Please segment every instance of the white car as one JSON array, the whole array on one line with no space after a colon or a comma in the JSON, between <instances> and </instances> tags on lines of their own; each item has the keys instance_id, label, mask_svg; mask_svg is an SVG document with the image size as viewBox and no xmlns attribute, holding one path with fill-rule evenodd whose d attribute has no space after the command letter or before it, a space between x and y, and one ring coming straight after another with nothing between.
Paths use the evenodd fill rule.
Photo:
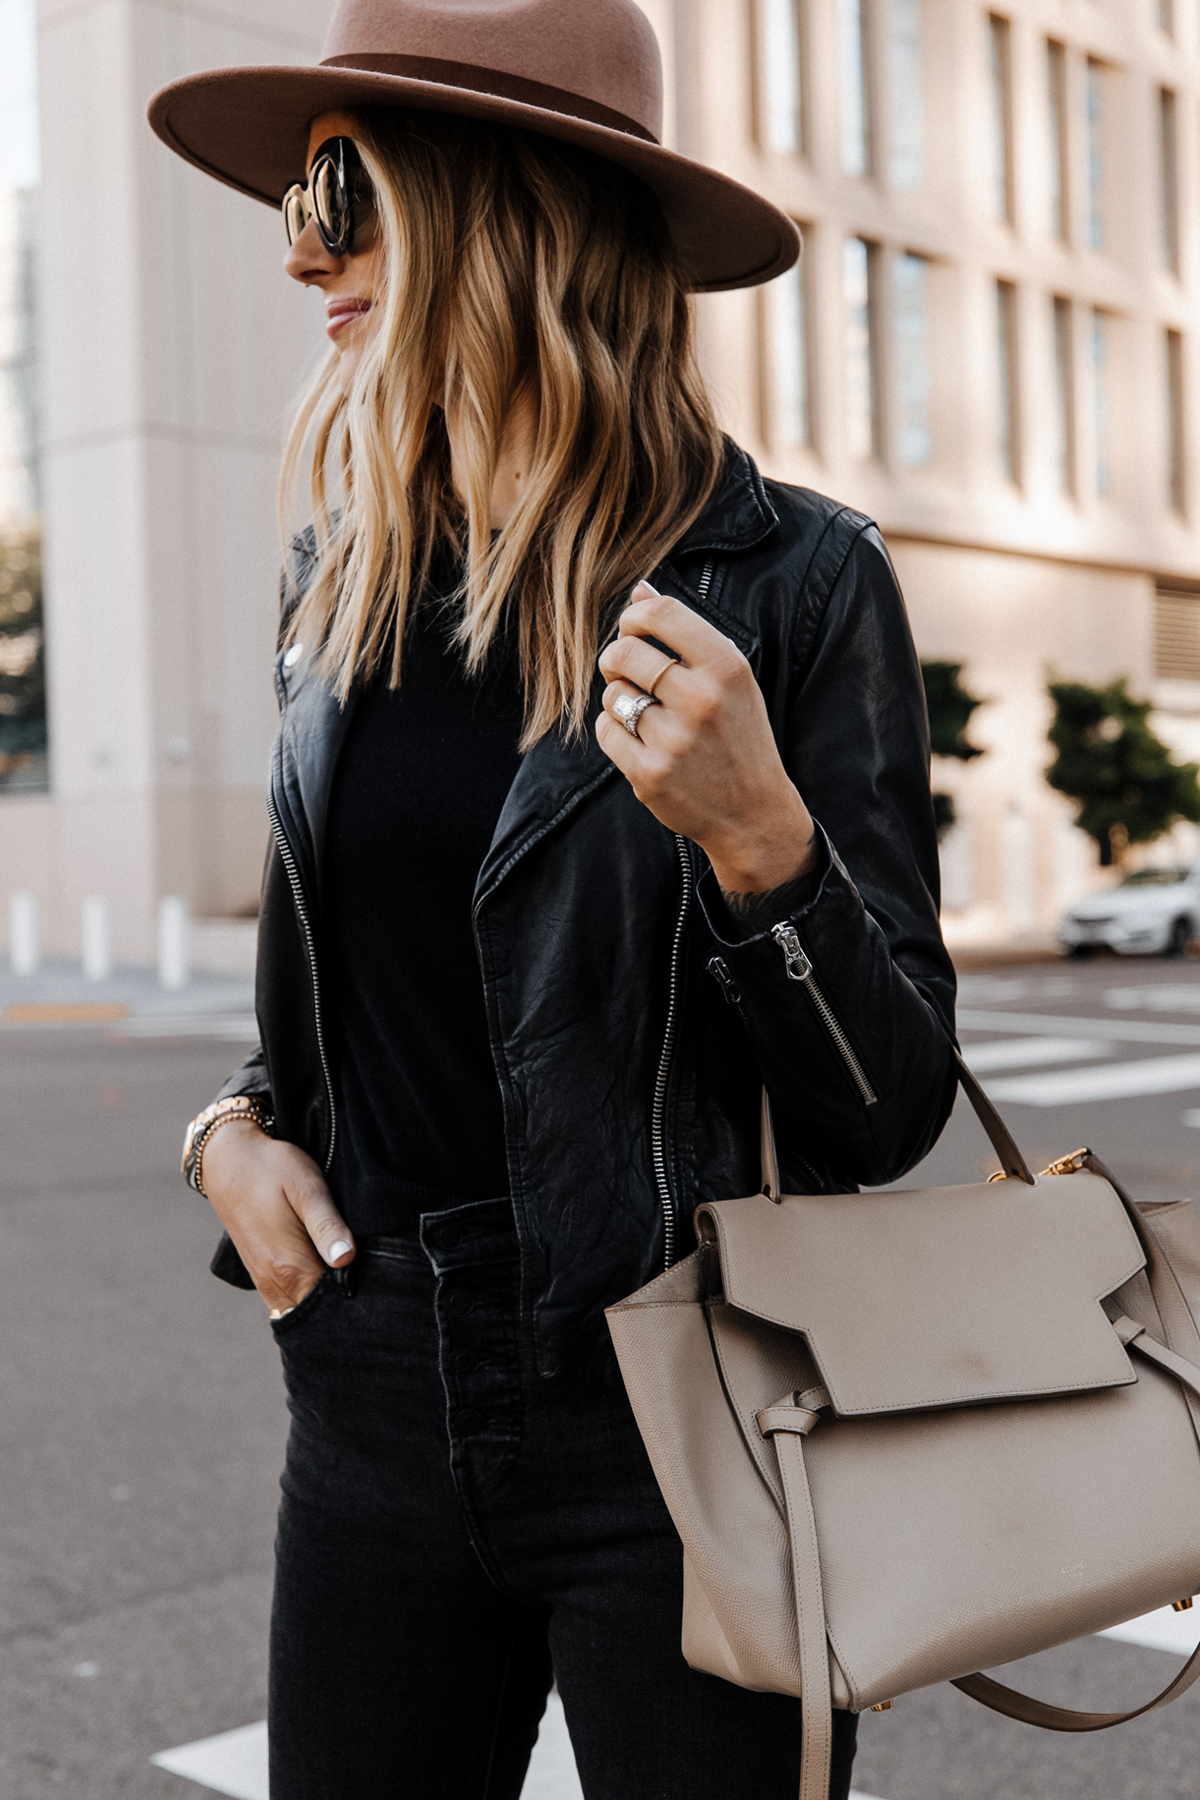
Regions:
<instances>
[{"instance_id":1,"label":"white car","mask_svg":"<svg viewBox=\"0 0 1200 1800\"><path fill-rule=\"evenodd\" d=\"M1200 863L1190 868L1145 869L1127 875L1116 887L1081 900L1069 909L1058 930L1058 939L1073 956L1086 956L1092 946L1105 946L1124 954L1182 955L1189 941L1200 932Z\"/></svg>"}]
</instances>

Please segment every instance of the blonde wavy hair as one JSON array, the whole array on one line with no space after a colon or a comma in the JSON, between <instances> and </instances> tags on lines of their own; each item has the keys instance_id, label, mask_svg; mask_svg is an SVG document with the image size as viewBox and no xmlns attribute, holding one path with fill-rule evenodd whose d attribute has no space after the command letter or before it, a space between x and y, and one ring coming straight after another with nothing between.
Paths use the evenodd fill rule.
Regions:
<instances>
[{"instance_id":1,"label":"blonde wavy hair","mask_svg":"<svg viewBox=\"0 0 1200 1800\"><path fill-rule=\"evenodd\" d=\"M382 246L378 325L346 392L333 353L298 410L284 455L282 509L305 490L316 538L317 568L289 624L289 638L322 645L322 669L343 701L355 680L386 669L391 686L400 684L405 623L440 542L450 542L463 567L457 633L469 667L478 670L512 609L515 613L526 700L523 748L558 726L575 736L584 728L604 615L632 584L649 573L700 514L719 477L725 448L695 360L688 278L669 238L656 198L639 179L587 152L521 131L448 116L381 107L353 114L362 161L375 187ZM527 393L536 407L536 442L519 503L499 533L491 525L491 493L504 431L516 400ZM456 431L461 499L451 484L448 415Z\"/></svg>"}]
</instances>

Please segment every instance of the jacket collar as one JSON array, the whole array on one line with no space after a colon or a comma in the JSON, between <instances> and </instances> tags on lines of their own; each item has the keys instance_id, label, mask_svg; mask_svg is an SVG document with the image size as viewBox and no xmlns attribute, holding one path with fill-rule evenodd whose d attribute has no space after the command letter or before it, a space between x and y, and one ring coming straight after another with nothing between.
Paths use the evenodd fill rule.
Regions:
<instances>
[{"instance_id":1,"label":"jacket collar","mask_svg":"<svg viewBox=\"0 0 1200 1800\"><path fill-rule=\"evenodd\" d=\"M706 552L733 553L751 548L767 537L778 526L778 518L767 495L762 477L756 465L746 452L727 438L725 463L722 475L702 514L669 554L671 562Z\"/></svg>"}]
</instances>

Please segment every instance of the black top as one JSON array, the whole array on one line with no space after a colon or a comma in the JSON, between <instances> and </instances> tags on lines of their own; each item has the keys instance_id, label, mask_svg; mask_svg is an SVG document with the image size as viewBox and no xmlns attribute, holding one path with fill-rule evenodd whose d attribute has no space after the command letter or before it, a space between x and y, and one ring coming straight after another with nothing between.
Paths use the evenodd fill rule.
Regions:
<instances>
[{"instance_id":1,"label":"black top","mask_svg":"<svg viewBox=\"0 0 1200 1800\"><path fill-rule=\"evenodd\" d=\"M411 1232L421 1213L458 1202L502 1196L509 1192L500 1091L488 1037L483 987L471 922L474 885L518 765L522 707L517 660L511 645L495 655L477 680L467 676L462 653L449 642L450 614L446 605L426 597L409 625L399 690L376 678L359 698L331 791L325 888L339 1134L329 1178L333 1194L352 1230L361 1235Z\"/></svg>"}]
</instances>

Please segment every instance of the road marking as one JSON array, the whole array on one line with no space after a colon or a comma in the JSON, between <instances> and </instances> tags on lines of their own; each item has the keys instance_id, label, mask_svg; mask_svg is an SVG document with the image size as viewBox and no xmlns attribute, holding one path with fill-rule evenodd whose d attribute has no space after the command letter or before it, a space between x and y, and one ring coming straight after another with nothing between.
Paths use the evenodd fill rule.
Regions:
<instances>
[{"instance_id":1,"label":"road marking","mask_svg":"<svg viewBox=\"0 0 1200 1800\"><path fill-rule=\"evenodd\" d=\"M1164 983L1153 985L1119 987L1105 990L1104 1004L1112 1009L1178 1012L1200 1012L1200 980L1187 983Z\"/></svg>"},{"instance_id":2,"label":"road marking","mask_svg":"<svg viewBox=\"0 0 1200 1800\"><path fill-rule=\"evenodd\" d=\"M101 1024L127 1020L130 1008L125 1002L77 1003L30 1003L11 1003L4 1008L2 1021L5 1026L48 1026Z\"/></svg>"},{"instance_id":3,"label":"road marking","mask_svg":"<svg viewBox=\"0 0 1200 1800\"><path fill-rule=\"evenodd\" d=\"M269 1800L267 1744L267 1724L263 1721L157 1754L150 1759L153 1764L234 1800Z\"/></svg>"},{"instance_id":4,"label":"road marking","mask_svg":"<svg viewBox=\"0 0 1200 1800\"><path fill-rule=\"evenodd\" d=\"M1112 1052L1111 1044L1087 1038L1057 1038L1036 1036L1025 1038L1003 1039L964 1046L963 1053L968 1065L976 1074L1061 1062L1081 1061L1101 1057Z\"/></svg>"},{"instance_id":5,"label":"road marking","mask_svg":"<svg viewBox=\"0 0 1200 1800\"><path fill-rule=\"evenodd\" d=\"M1045 1107L1175 1092L1200 1086L1200 1053L1187 1056L1148 1058L1139 1061L1013 1077L985 1084L989 1095L995 1100Z\"/></svg>"},{"instance_id":6,"label":"road marking","mask_svg":"<svg viewBox=\"0 0 1200 1800\"><path fill-rule=\"evenodd\" d=\"M256 1042L260 1034L256 1018L252 1013L237 1014L193 1014L166 1016L146 1015L124 1019L111 1035L120 1038L150 1038L203 1037L242 1042Z\"/></svg>"},{"instance_id":7,"label":"road marking","mask_svg":"<svg viewBox=\"0 0 1200 1800\"><path fill-rule=\"evenodd\" d=\"M232 1800L268 1800L267 1725L264 1721L152 1756L151 1763ZM557 1694L551 1694L522 1792L522 1800L583 1800L562 1704ZM872 1796L854 1791L849 1800L873 1800Z\"/></svg>"},{"instance_id":8,"label":"road marking","mask_svg":"<svg viewBox=\"0 0 1200 1800\"><path fill-rule=\"evenodd\" d=\"M1062 1036L1065 1032L1094 1039L1167 1045L1200 1046L1200 1026L1136 1021L1118 1021L1112 1018L1097 1019L1059 1014L1012 1013L964 1008L957 1012L958 1027L964 1030Z\"/></svg>"},{"instance_id":9,"label":"road marking","mask_svg":"<svg viewBox=\"0 0 1200 1800\"><path fill-rule=\"evenodd\" d=\"M1189 1657L1200 1643L1200 1609L1194 1608L1178 1614L1170 1607L1166 1607L1100 1633L1102 1637Z\"/></svg>"}]
</instances>

